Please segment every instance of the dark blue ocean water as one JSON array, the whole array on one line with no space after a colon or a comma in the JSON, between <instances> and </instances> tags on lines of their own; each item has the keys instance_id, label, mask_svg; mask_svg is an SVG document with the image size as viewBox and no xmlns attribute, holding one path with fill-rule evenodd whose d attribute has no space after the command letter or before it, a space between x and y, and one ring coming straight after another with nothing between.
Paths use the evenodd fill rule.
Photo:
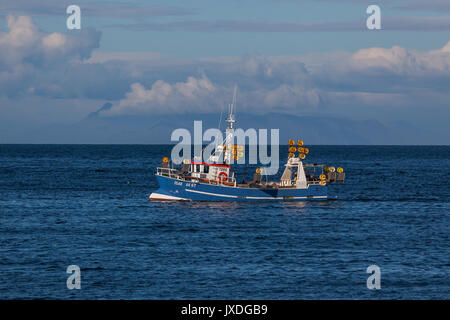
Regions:
<instances>
[{"instance_id":1,"label":"dark blue ocean water","mask_svg":"<svg viewBox=\"0 0 450 320\"><path fill-rule=\"evenodd\" d=\"M157 203L147 201L148 195L157 188L154 172L162 157L169 154L170 146L30 145L0 145L0 298L115 299L163 299L184 298L241 299L338 299L342 298L405 299L450 298L450 190L449 185L450 147L338 146L311 146L309 161L343 166L347 173L346 184L330 186L330 194L339 198L328 202L260 203ZM81 267L81 290L68 290L66 286L66 267L73 264ZM366 267L376 263L381 269L381 290L368 290Z\"/></svg>"}]
</instances>

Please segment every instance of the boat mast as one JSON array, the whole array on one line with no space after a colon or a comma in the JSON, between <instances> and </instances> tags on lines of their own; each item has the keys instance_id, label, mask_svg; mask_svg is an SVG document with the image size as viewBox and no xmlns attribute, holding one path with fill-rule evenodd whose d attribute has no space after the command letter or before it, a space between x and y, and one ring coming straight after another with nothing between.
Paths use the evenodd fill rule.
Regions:
<instances>
[{"instance_id":1,"label":"boat mast","mask_svg":"<svg viewBox=\"0 0 450 320\"><path fill-rule=\"evenodd\" d=\"M234 89L234 93L232 102L229 106L229 113L228 118L224 121L229 122L225 132L225 138L220 144L216 144L215 153L209 157L209 161L215 162L219 162L220 157L223 153L223 158L222 163L231 164L233 157L233 147L232 142L233 144L234 133L233 124L236 122L235 117L236 104L237 92L237 86L235 85Z\"/></svg>"},{"instance_id":2,"label":"boat mast","mask_svg":"<svg viewBox=\"0 0 450 320\"><path fill-rule=\"evenodd\" d=\"M226 136L224 145L225 145L224 163L231 164L233 156L233 146L232 144L234 135L233 124L236 122L235 117L236 104L237 92L237 85L235 85L234 88L234 92L232 102L229 106L229 115L227 119L224 121L228 122L228 126L226 132L225 131Z\"/></svg>"},{"instance_id":3,"label":"boat mast","mask_svg":"<svg viewBox=\"0 0 450 320\"><path fill-rule=\"evenodd\" d=\"M228 129L233 129L233 123L235 123L236 122L234 113L236 108L237 89L237 87L235 84L234 91L232 102L229 106L229 116L226 120L229 124L227 128Z\"/></svg>"}]
</instances>

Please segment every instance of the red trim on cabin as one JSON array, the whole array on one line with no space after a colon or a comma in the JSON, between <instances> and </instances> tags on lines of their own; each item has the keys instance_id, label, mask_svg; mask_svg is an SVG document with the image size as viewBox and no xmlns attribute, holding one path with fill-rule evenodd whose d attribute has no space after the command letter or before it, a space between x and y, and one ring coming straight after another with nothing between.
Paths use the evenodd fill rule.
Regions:
<instances>
[{"instance_id":1,"label":"red trim on cabin","mask_svg":"<svg viewBox=\"0 0 450 320\"><path fill-rule=\"evenodd\" d=\"M197 162L191 161L191 164L205 165L214 166L221 167L225 167L229 168L232 166L221 164L213 164L201 162Z\"/></svg>"}]
</instances>

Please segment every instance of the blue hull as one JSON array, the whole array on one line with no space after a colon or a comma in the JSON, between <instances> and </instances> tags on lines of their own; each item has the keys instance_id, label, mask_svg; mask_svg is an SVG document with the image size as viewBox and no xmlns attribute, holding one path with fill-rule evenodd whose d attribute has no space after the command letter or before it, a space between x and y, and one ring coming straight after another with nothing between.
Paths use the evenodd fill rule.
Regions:
<instances>
[{"instance_id":1,"label":"blue hull","mask_svg":"<svg viewBox=\"0 0 450 320\"><path fill-rule=\"evenodd\" d=\"M262 200L291 201L314 200L327 200L327 187L318 185L309 185L307 189L284 188L279 189L267 188L243 188L220 185L214 185L202 183L192 182L156 175L160 188L149 196L149 200L185 200L208 201L258 201Z\"/></svg>"}]
</instances>

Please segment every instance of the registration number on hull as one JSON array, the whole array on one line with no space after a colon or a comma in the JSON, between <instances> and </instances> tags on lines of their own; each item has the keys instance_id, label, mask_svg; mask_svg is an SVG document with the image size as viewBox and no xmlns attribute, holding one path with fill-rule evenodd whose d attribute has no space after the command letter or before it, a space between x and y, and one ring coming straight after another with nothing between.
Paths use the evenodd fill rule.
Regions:
<instances>
[{"instance_id":1,"label":"registration number on hull","mask_svg":"<svg viewBox=\"0 0 450 320\"><path fill-rule=\"evenodd\" d=\"M189 182L184 186L194 188L196 187L196 184L194 183L189 183ZM183 182L175 181L174 184L175 185L179 186L183 186Z\"/></svg>"}]
</instances>

